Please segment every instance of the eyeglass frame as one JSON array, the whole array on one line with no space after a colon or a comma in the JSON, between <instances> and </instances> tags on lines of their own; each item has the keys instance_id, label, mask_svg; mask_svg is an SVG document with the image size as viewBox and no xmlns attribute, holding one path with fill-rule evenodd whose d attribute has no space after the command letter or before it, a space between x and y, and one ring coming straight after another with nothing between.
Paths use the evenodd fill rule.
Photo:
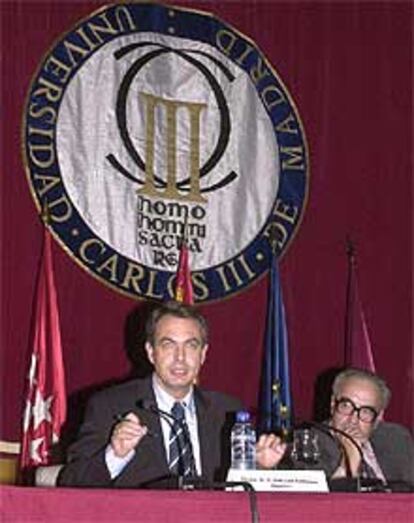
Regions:
<instances>
[{"instance_id":1,"label":"eyeglass frame","mask_svg":"<svg viewBox=\"0 0 414 523\"><path fill-rule=\"evenodd\" d=\"M335 410L340 413L348 416L352 416L357 411L357 416L360 421L367 423L373 424L376 420L380 414L374 407L370 406L363 405L358 408L353 401L349 397L344 397L338 398L334 397ZM342 412L339 411L338 406L341 402L342 403L347 402L352 407L352 411L348 413ZM372 413L373 416L372 420L362 419L361 416L361 412L363 409L367 410Z\"/></svg>"}]
</instances>

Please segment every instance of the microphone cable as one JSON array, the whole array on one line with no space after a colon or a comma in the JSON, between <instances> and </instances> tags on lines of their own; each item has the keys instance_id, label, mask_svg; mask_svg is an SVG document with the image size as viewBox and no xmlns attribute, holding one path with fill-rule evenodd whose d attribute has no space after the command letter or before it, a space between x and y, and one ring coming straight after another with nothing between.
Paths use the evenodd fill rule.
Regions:
<instances>
[{"instance_id":1,"label":"microphone cable","mask_svg":"<svg viewBox=\"0 0 414 523\"><path fill-rule=\"evenodd\" d=\"M344 437L351 442L358 452L361 460L361 468L365 462L364 456L361 447L357 441L345 431L328 424L311 421L307 421L300 424L298 428L304 428L308 427L317 429L331 437L337 444L341 454L345 459L346 477L349 479L353 479L348 455L344 446L340 439L334 436L332 432ZM362 491L360 470L358 470L355 478L356 482L356 489L358 493ZM380 481L383 486L383 482L380 480L375 480L376 485Z\"/></svg>"},{"instance_id":2,"label":"microphone cable","mask_svg":"<svg viewBox=\"0 0 414 523\"><path fill-rule=\"evenodd\" d=\"M158 408L152 400L138 400L136 403L137 406L150 413L161 417L167 422L176 437L180 452L180 457L178 467L182 472L182 463L181 458L182 454L182 450L178 436L176 426L175 428L174 423L178 423L182 430L185 441L189 447L190 451L191 465L190 464L192 477L197 477L197 471L192 444L187 425L185 421L174 416L168 412ZM183 482L184 474L179 474L180 480L179 485Z\"/></svg>"},{"instance_id":3,"label":"microphone cable","mask_svg":"<svg viewBox=\"0 0 414 523\"><path fill-rule=\"evenodd\" d=\"M210 482L201 477L197 476L196 471L195 459L192 449L192 445L187 425L183 420L177 418L168 412L158 408L153 401L144 399L136 401L136 406L146 411L163 418L170 426L173 431L175 431L174 422L178 422L180 424L187 442L191 449L192 465L192 469L195 474L194 478L181 476L178 479L178 486L180 490L194 490L198 489L213 490L224 490L227 488L242 487L244 491L248 493L251 518L252 523L259 523L260 520L257 505L257 499L256 492L252 485L248 482L227 481L221 482Z\"/></svg>"}]
</instances>

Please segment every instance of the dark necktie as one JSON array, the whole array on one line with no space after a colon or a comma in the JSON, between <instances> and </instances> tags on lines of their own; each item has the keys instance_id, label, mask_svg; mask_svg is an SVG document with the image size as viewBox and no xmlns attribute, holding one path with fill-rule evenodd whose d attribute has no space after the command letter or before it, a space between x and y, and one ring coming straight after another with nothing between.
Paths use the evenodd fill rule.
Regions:
<instances>
[{"instance_id":1,"label":"dark necktie","mask_svg":"<svg viewBox=\"0 0 414 523\"><path fill-rule=\"evenodd\" d=\"M185 418L184 408L182 404L176 401L171 409L171 413L175 420L172 425L170 433L169 446L169 468L171 472L180 476L195 476L194 460L191 442Z\"/></svg>"}]
</instances>

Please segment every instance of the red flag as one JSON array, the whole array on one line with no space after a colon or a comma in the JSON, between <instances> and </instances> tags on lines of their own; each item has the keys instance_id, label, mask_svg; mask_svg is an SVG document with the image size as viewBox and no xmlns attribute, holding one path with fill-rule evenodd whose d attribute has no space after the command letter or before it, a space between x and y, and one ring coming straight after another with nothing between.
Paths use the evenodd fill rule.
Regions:
<instances>
[{"instance_id":1,"label":"red flag","mask_svg":"<svg viewBox=\"0 0 414 523\"><path fill-rule=\"evenodd\" d=\"M345 364L349 366L365 369L375 373L375 366L372 348L362 305L359 296L356 265L354 255L353 246L350 246L348 251L349 259L349 266L348 289L346 317L345 348Z\"/></svg>"},{"instance_id":2,"label":"red flag","mask_svg":"<svg viewBox=\"0 0 414 523\"><path fill-rule=\"evenodd\" d=\"M192 304L194 303L192 282L191 278L191 274L189 266L189 253L186 241L184 239L181 245L178 265L176 277L175 300L187 304Z\"/></svg>"},{"instance_id":3,"label":"red flag","mask_svg":"<svg viewBox=\"0 0 414 523\"><path fill-rule=\"evenodd\" d=\"M21 459L21 468L51 464L51 451L52 445L58 442L62 426L66 417L66 399L65 384L59 316L53 268L50 232L45 225L44 230L43 249L36 291L33 344L28 379L28 385L25 409L23 421L23 429Z\"/></svg>"}]
</instances>

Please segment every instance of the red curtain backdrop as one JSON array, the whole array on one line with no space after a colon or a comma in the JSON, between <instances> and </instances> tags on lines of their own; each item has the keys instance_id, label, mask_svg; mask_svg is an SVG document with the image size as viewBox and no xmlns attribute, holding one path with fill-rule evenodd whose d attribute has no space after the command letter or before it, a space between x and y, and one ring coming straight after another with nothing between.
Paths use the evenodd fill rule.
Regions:
<instances>
[{"instance_id":1,"label":"red curtain backdrop","mask_svg":"<svg viewBox=\"0 0 414 523\"><path fill-rule=\"evenodd\" d=\"M360 296L366 316L378 372L386 378L394 393L387 418L413 426L412 182L412 37L413 3L397 1L320 1L220 1L175 2L182 5L210 11L253 39L278 72L298 106L310 146L311 178L307 210L298 233L280 264L290 340L292 383L296 415L303 420L312 414L314 379L325 369L344 363L344 322L347 270L345 239L349 233L357 246ZM30 80L43 55L62 34L104 2L15 0L1 3L2 32L1 91L1 373L1 439L19 440L24 386L27 364L36 273L43 232L29 190L20 151L21 116ZM114 292L84 272L54 243L53 247L68 393L72 395L89 387L125 377L132 368L124 346L134 313L144 305ZM202 306L211 327L210 353L201 378L202 385L237 395L249 406L256 406L265 320L267 277L255 286L225 301Z\"/></svg>"}]
</instances>

